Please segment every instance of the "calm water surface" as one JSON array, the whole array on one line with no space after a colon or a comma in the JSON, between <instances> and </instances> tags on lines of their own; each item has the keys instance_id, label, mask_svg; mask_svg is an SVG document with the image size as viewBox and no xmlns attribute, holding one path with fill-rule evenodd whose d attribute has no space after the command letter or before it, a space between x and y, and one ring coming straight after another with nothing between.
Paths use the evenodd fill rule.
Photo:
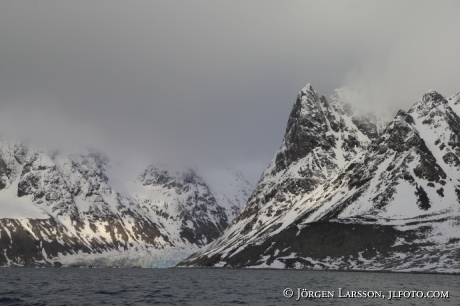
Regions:
<instances>
[{"instance_id":1,"label":"calm water surface","mask_svg":"<svg viewBox=\"0 0 460 306\"><path fill-rule=\"evenodd\" d=\"M460 275L441 275L385 273L338 272L316 271L267 270L187 269L22 269L0 268L0 305L235 305L403 305L460 305ZM426 292L436 290L449 292L449 298L402 298L388 299L389 291L419 291ZM342 296L351 291L382 291L384 298L339 298L338 288L342 288ZM298 288L312 291L334 291L335 298L297 298ZM287 288L292 288L294 295L291 299L283 297L283 291Z\"/></svg>"}]
</instances>

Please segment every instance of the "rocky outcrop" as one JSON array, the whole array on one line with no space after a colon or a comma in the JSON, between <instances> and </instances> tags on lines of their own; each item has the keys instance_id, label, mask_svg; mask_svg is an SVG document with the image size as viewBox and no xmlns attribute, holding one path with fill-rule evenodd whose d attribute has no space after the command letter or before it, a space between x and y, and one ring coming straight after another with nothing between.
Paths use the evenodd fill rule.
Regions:
<instances>
[{"instance_id":1,"label":"rocky outcrop","mask_svg":"<svg viewBox=\"0 0 460 306\"><path fill-rule=\"evenodd\" d=\"M109 159L100 153L86 151L76 154L68 154L31 147L24 144L3 141L0 147L0 266L37 266L90 265L95 262L106 265L123 262L125 266L131 265L132 259L136 259L136 265L149 266L170 265L210 242L221 234L233 217L224 207L220 206L204 180L192 168L174 172L154 166L148 167L141 175L120 189L107 174L111 166ZM161 257L162 263L151 262Z\"/></svg>"},{"instance_id":2,"label":"rocky outcrop","mask_svg":"<svg viewBox=\"0 0 460 306\"><path fill-rule=\"evenodd\" d=\"M435 271L460 271L459 242L459 190L458 143L460 119L452 107L459 100L455 97L447 100L435 91L429 91L406 112L400 111L383 130L374 127L375 117L371 116L364 120L342 120L354 124L350 127L362 132L367 138L360 137L359 145L351 146L349 142L333 155L328 155L330 163L328 169L334 169L328 176L325 170L323 178L310 172L308 188L300 188L295 197L290 197L291 203L280 208L271 215L266 199L280 199L279 193L286 198L290 191L282 187L297 181L294 170L299 171L293 161L285 171L289 176L278 180L286 183L272 185L266 189L263 176L246 206L234 222L219 239L206 248L182 262L178 266L272 267L285 268L352 269L412 270ZM328 154L333 147L331 143L316 141L317 146L296 144L308 138L297 138L289 147L314 147L315 156ZM329 132L323 120L307 119L302 121L318 133L317 139L327 139ZM325 112L322 103L315 106L304 115L316 118ZM307 154L296 162L312 160ZM337 156L343 156L344 164L337 163ZM315 101L315 94L310 94L311 101ZM351 147L355 150L346 158ZM311 122L316 122L316 128L311 127Z\"/></svg>"}]
</instances>

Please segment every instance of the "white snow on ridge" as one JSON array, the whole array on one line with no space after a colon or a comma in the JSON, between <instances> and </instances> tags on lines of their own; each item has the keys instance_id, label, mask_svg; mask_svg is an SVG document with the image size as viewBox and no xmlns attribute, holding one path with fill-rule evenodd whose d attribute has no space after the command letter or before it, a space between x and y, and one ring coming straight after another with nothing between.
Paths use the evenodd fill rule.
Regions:
<instances>
[{"instance_id":1,"label":"white snow on ridge","mask_svg":"<svg viewBox=\"0 0 460 306\"><path fill-rule=\"evenodd\" d=\"M341 224L373 225L373 229L392 230L400 246L408 245L410 251L395 247L393 254L363 255L364 250L356 257L322 260L296 255L289 262L289 267L302 268L305 261L310 268L357 269L394 269L400 271L460 271L455 253L460 241L460 207L459 203L460 179L460 140L458 134L460 127L460 92L446 100L434 91L429 92L407 112L400 112L388 125L371 115L364 117L345 101L354 95L346 89L336 90L329 100L319 97L308 83L300 93L291 113L282 145L264 172L249 203L244 207L234 222L218 239L183 263L185 265L201 265L208 258L220 258L218 266L248 266L248 262L258 262L250 267L285 268L284 257L279 255L279 250L268 256L270 247L263 253L251 254L258 249L253 246L282 243L280 236L274 236L282 232L291 234L294 226L298 228L297 235L312 222L320 221ZM417 258L408 258L415 253ZM250 252L241 252L249 248Z\"/></svg>"},{"instance_id":2,"label":"white snow on ridge","mask_svg":"<svg viewBox=\"0 0 460 306\"><path fill-rule=\"evenodd\" d=\"M19 224L32 235L37 230L42 231L43 238L34 237L43 241L54 240L68 250L54 259L70 265L73 259L83 262L119 262L127 258L134 259L141 266L164 266L164 262L174 264L213 240L226 226L250 195L251 187L239 172L230 169L222 170L221 180L213 182L213 191L222 198L214 198L207 185L195 172L175 166L163 178L160 170L147 178L150 182L135 177L128 179L127 172L123 165L111 164L108 158L98 153L85 150L78 153L46 150L21 143L2 140L0 146L0 232L7 233L10 226L20 226L13 220L21 220ZM92 254L74 254L66 239L72 239L71 245L79 244L86 248L96 248ZM120 249L114 253L112 249L117 245ZM13 219L12 223L3 219Z\"/></svg>"}]
</instances>

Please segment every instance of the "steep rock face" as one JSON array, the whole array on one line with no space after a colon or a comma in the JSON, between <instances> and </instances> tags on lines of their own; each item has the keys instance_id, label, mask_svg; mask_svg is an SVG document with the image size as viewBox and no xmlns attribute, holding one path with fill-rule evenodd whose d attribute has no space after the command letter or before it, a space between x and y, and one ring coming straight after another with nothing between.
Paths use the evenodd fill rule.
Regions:
<instances>
[{"instance_id":1,"label":"steep rock face","mask_svg":"<svg viewBox=\"0 0 460 306\"><path fill-rule=\"evenodd\" d=\"M400 111L387 127L382 135L371 144L367 152L358 155L356 159L345 167L342 171L320 190L318 190L304 201L315 204L306 211L310 213L306 220L315 221L350 217L354 216L397 219L417 217L426 211L433 212L456 208L456 183L451 180L458 175L458 168L451 162L445 162L447 156L455 159L456 155L452 152L457 145L447 140L454 138L460 122L459 118L448 105L446 99L434 92L429 92L407 112ZM437 203L432 208L431 203Z\"/></svg>"},{"instance_id":2,"label":"steep rock face","mask_svg":"<svg viewBox=\"0 0 460 306\"><path fill-rule=\"evenodd\" d=\"M282 227L284 218L291 216L294 205L298 202L299 198L314 191L317 187L333 176L348 162L357 154L367 148L372 139L376 138L383 129L384 123L371 114L365 114L355 111L346 97L346 89L335 91L329 100L319 94L308 84L299 93L290 115L282 145L269 165L262 175L252 195L231 226L213 245L226 248L231 245L234 249L249 242L259 240Z\"/></svg>"},{"instance_id":3,"label":"steep rock face","mask_svg":"<svg viewBox=\"0 0 460 306\"><path fill-rule=\"evenodd\" d=\"M165 230L169 237L174 237L180 240L185 238L189 243L199 246L205 245L219 236L228 225L228 219L224 208L218 205L216 200L203 179L197 174L195 170L190 168L180 172L173 172L153 166L149 166L138 178L142 186L132 188L132 193L134 197L138 202L143 204L150 214L154 216Z\"/></svg>"},{"instance_id":4,"label":"steep rock face","mask_svg":"<svg viewBox=\"0 0 460 306\"><path fill-rule=\"evenodd\" d=\"M240 224L233 224L224 235L208 247L180 264L204 266L248 266L335 269L369 269L458 271L460 267L458 248L460 239L459 220L459 154L458 143L460 119L450 106L459 100L455 96L449 99L450 103L437 92L430 91L407 112L400 111L380 135L372 138L372 142L339 170L309 192L305 192L295 199L294 203L276 219L266 220L266 224L278 224L270 231L254 230L255 225L247 231ZM261 213L253 213L248 219L257 220ZM239 226L241 234L236 234Z\"/></svg>"},{"instance_id":5,"label":"steep rock face","mask_svg":"<svg viewBox=\"0 0 460 306\"><path fill-rule=\"evenodd\" d=\"M0 149L0 266L17 265L21 266L78 265L164 266L173 264L216 238L230 222L225 209L219 205L204 181L191 169L178 173L172 173L150 166L133 183L133 193L127 192L128 188L119 189L106 174L111 166L108 158L98 153L87 151L77 154L68 154L31 147L21 143L1 141Z\"/></svg>"},{"instance_id":6,"label":"steep rock face","mask_svg":"<svg viewBox=\"0 0 460 306\"><path fill-rule=\"evenodd\" d=\"M134 201L113 189L108 182L108 178L104 173L108 160L99 154L88 152L79 154L67 155L27 147L23 144L11 144L2 142L2 159L10 175L4 176L5 188L0 191L1 209L0 229L3 254L0 258L0 265L49 265L54 262L59 265L60 257L80 253L124 252L131 247L161 249L172 246L167 236L161 233L155 221ZM33 249L20 249L26 246Z\"/></svg>"}]
</instances>

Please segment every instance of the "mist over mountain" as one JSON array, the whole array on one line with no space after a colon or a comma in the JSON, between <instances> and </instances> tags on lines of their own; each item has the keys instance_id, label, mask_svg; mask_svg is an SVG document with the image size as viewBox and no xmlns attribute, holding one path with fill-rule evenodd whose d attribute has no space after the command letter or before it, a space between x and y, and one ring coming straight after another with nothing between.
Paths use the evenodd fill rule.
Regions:
<instances>
[{"instance_id":1,"label":"mist over mountain","mask_svg":"<svg viewBox=\"0 0 460 306\"><path fill-rule=\"evenodd\" d=\"M70 2L53 1L40 3L1 1L0 11L0 134L8 138L15 138L53 147L76 148L91 147L108 154L112 161L146 160L146 166L150 161L188 164L211 168L226 165L242 170L251 184L255 184L281 142L291 103L307 79L328 97L336 88L365 85L369 90L351 102L365 107L389 110L394 116L399 109L409 109L422 93L432 89L447 94L458 90L460 46L457 39L459 3L455 1L387 1L376 3L353 1L276 3L257 0L236 5L230 1L204 1L175 3L142 1L134 5L115 0L92 3L86 1Z\"/></svg>"},{"instance_id":2,"label":"mist over mountain","mask_svg":"<svg viewBox=\"0 0 460 306\"><path fill-rule=\"evenodd\" d=\"M89 150L81 150L77 153L49 150L20 142L1 140L0 145L0 255L0 266L70 266L167 267L176 263L218 237L233 219L252 191L252 187L239 172L233 169L215 169L220 179L212 182L211 188L195 168L178 166L160 166L152 164L128 180L126 175L103 154Z\"/></svg>"},{"instance_id":3,"label":"mist over mountain","mask_svg":"<svg viewBox=\"0 0 460 306\"><path fill-rule=\"evenodd\" d=\"M243 232L229 238L228 244L259 240L259 235L282 233L292 221L286 211L298 216L306 212L300 203L317 203L318 208L303 219L348 217L355 213L374 214L379 218L394 217L401 186L419 202L405 212L410 219L420 212L434 212L439 197L445 210L456 191L452 165L456 165L455 136L433 136L418 119L420 109L411 108L423 92L453 93L458 90L460 45L458 41L460 2L453 0L438 2L422 0L372 2L355 0L345 1L244 2L199 0L192 2L140 1L135 4L118 1L0 1L0 154L0 212L4 212L0 242L6 250L0 260L1 264L69 264L78 255L97 261L101 252L121 263L120 254L144 267L153 262L176 262L219 236L230 223L244 225ZM457 132L453 114L436 101L436 113L429 111L432 129ZM307 79L317 88L304 87L293 109L292 103ZM388 177L380 169L387 161L395 172ZM446 101L456 114L455 106L455 95ZM372 151L381 145L387 154ZM252 194L242 213L237 212ZM388 152L405 152L395 157ZM177 247L181 251L162 252ZM399 176L409 179L402 184ZM337 229L348 233L341 224Z\"/></svg>"},{"instance_id":4,"label":"mist over mountain","mask_svg":"<svg viewBox=\"0 0 460 306\"><path fill-rule=\"evenodd\" d=\"M435 91L429 91L407 111L401 110L389 121L383 120L373 114L361 114L353 110L347 102L346 89L337 90L329 100L320 95L308 84L299 93L290 115L282 145L264 172L248 202L231 225L217 240L177 265L205 267L252 267L363 270L458 272L460 268L458 255L460 207L460 118L458 114L460 102L458 93L447 99Z\"/></svg>"}]
</instances>

